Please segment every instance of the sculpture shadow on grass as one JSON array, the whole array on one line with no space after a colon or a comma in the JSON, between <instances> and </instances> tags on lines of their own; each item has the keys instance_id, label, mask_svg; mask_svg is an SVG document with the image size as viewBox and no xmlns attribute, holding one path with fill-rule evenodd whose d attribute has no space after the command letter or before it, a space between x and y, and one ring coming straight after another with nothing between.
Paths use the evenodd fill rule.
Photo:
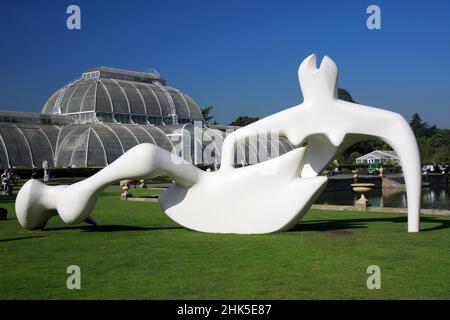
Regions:
<instances>
[{"instance_id":1,"label":"sculpture shadow on grass","mask_svg":"<svg viewBox=\"0 0 450 320\"><path fill-rule=\"evenodd\" d=\"M101 232L136 231L155 231L162 230L185 229L181 227L145 227L122 225L101 225L99 226L76 226L58 227L54 227L42 229L43 233L40 235L34 235L14 238L0 239L0 243L4 242L8 242L22 240L26 240L34 238L45 238L51 235L51 231L80 230L84 232ZM50 231L48 234L47 231Z\"/></svg>"},{"instance_id":2,"label":"sculpture shadow on grass","mask_svg":"<svg viewBox=\"0 0 450 320\"><path fill-rule=\"evenodd\" d=\"M351 229L355 229L368 228L368 223L378 222L407 223L407 216L404 217L397 217L375 218L348 219L330 220L313 220L300 223L294 226L289 232L304 231L331 231ZM438 217L421 217L422 224L429 223L439 224L437 226L429 227L422 227L421 232L433 231L437 230L448 229L450 228L450 220L442 219Z\"/></svg>"},{"instance_id":3,"label":"sculpture shadow on grass","mask_svg":"<svg viewBox=\"0 0 450 320\"><path fill-rule=\"evenodd\" d=\"M25 240L35 238L45 238L49 235L33 235L29 236L19 237L16 238L0 239L0 243L4 242L8 242L21 240Z\"/></svg>"}]
</instances>

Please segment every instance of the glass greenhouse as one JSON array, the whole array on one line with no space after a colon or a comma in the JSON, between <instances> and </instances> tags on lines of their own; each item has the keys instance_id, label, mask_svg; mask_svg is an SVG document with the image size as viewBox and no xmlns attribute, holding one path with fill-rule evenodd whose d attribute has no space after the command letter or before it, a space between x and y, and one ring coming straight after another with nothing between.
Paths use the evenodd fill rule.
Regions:
<instances>
[{"instance_id":1,"label":"glass greenhouse","mask_svg":"<svg viewBox=\"0 0 450 320\"><path fill-rule=\"evenodd\" d=\"M220 164L220 153L226 127L208 128L204 123L201 111L192 98L179 90L169 86L156 72L138 72L102 67L87 70L79 79L57 90L46 102L41 113L0 111L0 168L11 167L41 167L43 161L47 161L50 167L104 167L112 162L129 149L141 143L151 143L176 153L187 160L197 164ZM249 163L253 153L256 155L256 162L263 161L257 150L263 145L266 151L278 147L280 155L293 148L286 140L281 139L275 147L268 140L248 141L242 146L238 146L236 157L236 164Z\"/></svg>"}]
</instances>

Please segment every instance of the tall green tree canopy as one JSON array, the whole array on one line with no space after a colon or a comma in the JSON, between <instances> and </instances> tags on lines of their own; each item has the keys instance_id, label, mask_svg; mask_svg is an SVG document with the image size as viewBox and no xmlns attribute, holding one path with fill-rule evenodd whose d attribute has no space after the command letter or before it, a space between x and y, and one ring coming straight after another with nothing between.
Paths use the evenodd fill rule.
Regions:
<instances>
[{"instance_id":1,"label":"tall green tree canopy","mask_svg":"<svg viewBox=\"0 0 450 320\"><path fill-rule=\"evenodd\" d=\"M259 120L259 117L240 116L238 116L234 121L229 124L229 125L238 126L245 126Z\"/></svg>"},{"instance_id":2,"label":"tall green tree canopy","mask_svg":"<svg viewBox=\"0 0 450 320\"><path fill-rule=\"evenodd\" d=\"M349 102L355 103L351 95L347 90L342 88L338 88L338 98L341 100Z\"/></svg>"},{"instance_id":3,"label":"tall green tree canopy","mask_svg":"<svg viewBox=\"0 0 450 320\"><path fill-rule=\"evenodd\" d=\"M416 136L420 152L422 163L445 163L450 164L450 129L441 129L436 127L435 125L431 126L421 120L419 114L415 113L411 116L410 125Z\"/></svg>"},{"instance_id":4,"label":"tall green tree canopy","mask_svg":"<svg viewBox=\"0 0 450 320\"><path fill-rule=\"evenodd\" d=\"M337 157L338 163L347 164L352 164L355 162L356 158L365 154L369 153L374 150L388 150L389 146L381 140L373 139L367 139L369 140L364 140L357 143L351 146L347 149L340 155ZM338 95L339 99L345 101L349 102L356 103L353 99L350 93L346 89L340 88L338 90Z\"/></svg>"},{"instance_id":5,"label":"tall green tree canopy","mask_svg":"<svg viewBox=\"0 0 450 320\"><path fill-rule=\"evenodd\" d=\"M417 137L430 137L435 134L438 130L436 126L435 125L431 126L426 122L422 121L422 120L418 113L414 113L409 123L411 128L416 136Z\"/></svg>"}]
</instances>

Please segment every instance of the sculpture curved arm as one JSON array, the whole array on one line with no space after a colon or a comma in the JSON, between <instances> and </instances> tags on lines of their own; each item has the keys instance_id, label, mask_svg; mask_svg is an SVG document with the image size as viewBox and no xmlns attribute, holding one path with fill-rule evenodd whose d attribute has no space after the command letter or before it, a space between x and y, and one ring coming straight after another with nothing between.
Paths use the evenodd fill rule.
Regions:
<instances>
[{"instance_id":1,"label":"sculpture curved arm","mask_svg":"<svg viewBox=\"0 0 450 320\"><path fill-rule=\"evenodd\" d=\"M340 106L347 109L347 117L351 117L352 122L347 125L345 134L342 139L342 143L336 146L330 142L325 133L312 135L308 139L308 145L306 149L305 162L301 175L303 178L312 177L320 174L329 163L333 160L335 156L343 151L355 143L365 139L376 138L381 139L394 149L399 158L404 175L407 195L408 215L408 232L419 232L419 221L422 178L421 174L420 155L415 136L408 123L401 115L388 111L341 101L339 101Z\"/></svg>"}]
</instances>

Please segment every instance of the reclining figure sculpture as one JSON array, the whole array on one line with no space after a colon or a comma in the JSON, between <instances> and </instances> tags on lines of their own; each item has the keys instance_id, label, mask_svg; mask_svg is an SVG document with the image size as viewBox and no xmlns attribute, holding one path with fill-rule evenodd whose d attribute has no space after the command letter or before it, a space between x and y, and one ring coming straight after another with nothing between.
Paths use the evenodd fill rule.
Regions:
<instances>
[{"instance_id":1,"label":"reclining figure sculpture","mask_svg":"<svg viewBox=\"0 0 450 320\"><path fill-rule=\"evenodd\" d=\"M76 224L89 219L96 202L96 195L113 182L125 178L151 178L165 174L173 178L175 183L160 196L160 204L165 213L173 220L184 227L202 232L247 234L270 233L289 229L301 219L326 185L327 177L320 175L326 166L339 153L358 141L368 138L379 138L391 145L400 158L406 184L408 211L408 232L419 232L419 218L421 183L420 158L415 136L403 117L392 112L339 100L337 94L338 69L334 62L325 55L318 69L316 65L316 57L313 53L301 63L298 72L304 102L239 129L227 136L222 146L222 162L219 170L212 172L203 171L179 157L174 163L174 154L152 144L141 144L131 149L109 165L88 179L68 186L48 186L36 180L30 180L21 189L16 200L16 214L21 225L28 229L43 228L51 216L58 214L65 223ZM277 130L296 148L276 158L250 166L234 168L235 144L245 138L256 135L259 130L273 130ZM267 174L274 166L278 169L276 174Z\"/></svg>"}]
</instances>

